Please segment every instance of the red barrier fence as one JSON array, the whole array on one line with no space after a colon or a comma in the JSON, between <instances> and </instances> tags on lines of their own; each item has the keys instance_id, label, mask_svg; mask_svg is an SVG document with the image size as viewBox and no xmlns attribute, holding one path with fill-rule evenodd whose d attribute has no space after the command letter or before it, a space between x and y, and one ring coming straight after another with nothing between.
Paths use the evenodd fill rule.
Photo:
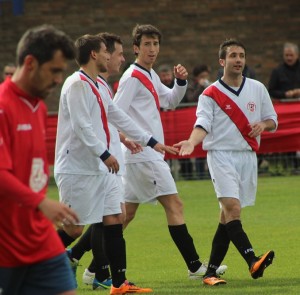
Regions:
<instances>
[{"instance_id":1,"label":"red barrier fence","mask_svg":"<svg viewBox=\"0 0 300 295\"><path fill-rule=\"evenodd\" d=\"M300 102L290 102L286 103L275 103L274 106L278 116L279 125L278 129L275 133L263 132L259 153L276 153L285 152L300 151ZM161 116L165 133L165 140L166 144L171 145L180 141L188 138L192 130L196 117L195 112L197 107L189 107L172 111L161 112ZM54 161L54 153L56 136L57 114L49 114L47 128L47 137L48 159L50 164L53 165ZM206 154L199 145L190 157L191 158L205 157ZM167 154L166 159L179 157Z\"/></svg>"}]
</instances>

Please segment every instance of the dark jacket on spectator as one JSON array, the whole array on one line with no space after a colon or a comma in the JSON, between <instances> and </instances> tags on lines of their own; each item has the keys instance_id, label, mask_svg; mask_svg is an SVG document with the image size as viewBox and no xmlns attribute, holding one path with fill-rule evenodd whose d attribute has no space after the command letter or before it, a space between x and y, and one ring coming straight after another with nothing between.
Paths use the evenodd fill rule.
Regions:
<instances>
[{"instance_id":1,"label":"dark jacket on spectator","mask_svg":"<svg viewBox=\"0 0 300 295\"><path fill-rule=\"evenodd\" d=\"M286 98L285 93L286 91L298 88L300 88L300 62L299 60L292 66L288 66L288 65L284 63L279 66L273 70L270 78L268 90L269 90L269 93L272 98L278 98L276 99Z\"/></svg>"}]
</instances>

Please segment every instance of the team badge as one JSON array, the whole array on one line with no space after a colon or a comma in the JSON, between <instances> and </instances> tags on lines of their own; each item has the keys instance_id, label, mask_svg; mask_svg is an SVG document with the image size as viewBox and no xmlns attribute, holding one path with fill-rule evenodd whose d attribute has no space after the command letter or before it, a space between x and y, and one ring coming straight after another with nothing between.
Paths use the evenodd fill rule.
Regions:
<instances>
[{"instance_id":1,"label":"team badge","mask_svg":"<svg viewBox=\"0 0 300 295\"><path fill-rule=\"evenodd\" d=\"M247 108L250 112L254 112L256 110L256 106L254 102L250 102L247 104Z\"/></svg>"}]
</instances>

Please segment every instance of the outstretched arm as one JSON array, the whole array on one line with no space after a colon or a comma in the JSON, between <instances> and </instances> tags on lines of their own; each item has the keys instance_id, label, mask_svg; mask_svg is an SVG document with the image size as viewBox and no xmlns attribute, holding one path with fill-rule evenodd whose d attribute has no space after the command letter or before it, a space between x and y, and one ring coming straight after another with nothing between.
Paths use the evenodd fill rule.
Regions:
<instances>
[{"instance_id":1,"label":"outstretched arm","mask_svg":"<svg viewBox=\"0 0 300 295\"><path fill-rule=\"evenodd\" d=\"M143 149L141 145L125 137L125 135L120 132L119 133L120 140L126 147L126 148L130 150L132 154L135 154L140 152L144 150Z\"/></svg>"},{"instance_id":2,"label":"outstretched arm","mask_svg":"<svg viewBox=\"0 0 300 295\"><path fill-rule=\"evenodd\" d=\"M179 153L181 156L189 155L194 151L194 147L202 142L205 137L207 134L207 132L200 126L196 126L193 130L191 134L189 139L187 140L182 141L173 145L175 146L173 147L180 148Z\"/></svg>"},{"instance_id":3,"label":"outstretched arm","mask_svg":"<svg viewBox=\"0 0 300 295\"><path fill-rule=\"evenodd\" d=\"M163 154L166 152L174 155L177 154L178 154L178 148L173 147L164 145L160 143L157 143L153 148L154 150Z\"/></svg>"}]
</instances>

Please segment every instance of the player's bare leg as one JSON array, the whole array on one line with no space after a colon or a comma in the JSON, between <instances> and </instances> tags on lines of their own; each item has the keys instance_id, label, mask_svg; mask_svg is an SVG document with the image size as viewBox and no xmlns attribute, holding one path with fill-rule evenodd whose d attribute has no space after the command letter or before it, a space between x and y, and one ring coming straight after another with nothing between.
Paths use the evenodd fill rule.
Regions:
<instances>
[{"instance_id":1,"label":"player's bare leg","mask_svg":"<svg viewBox=\"0 0 300 295\"><path fill-rule=\"evenodd\" d=\"M130 222L134 219L136 212L139 206L139 204L137 203L133 203L125 202L125 219L123 225L123 229L125 229Z\"/></svg>"}]
</instances>

